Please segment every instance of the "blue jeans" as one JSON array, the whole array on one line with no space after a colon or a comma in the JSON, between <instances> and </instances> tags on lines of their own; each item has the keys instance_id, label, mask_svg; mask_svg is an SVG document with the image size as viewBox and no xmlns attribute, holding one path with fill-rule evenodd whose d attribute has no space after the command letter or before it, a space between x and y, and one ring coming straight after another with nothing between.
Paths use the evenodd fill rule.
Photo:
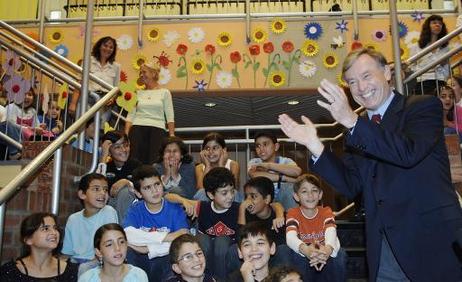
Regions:
<instances>
[{"instance_id":1,"label":"blue jeans","mask_svg":"<svg viewBox=\"0 0 462 282\"><path fill-rule=\"evenodd\" d=\"M0 123L0 131L8 136L18 142L21 142L21 132L20 127L13 123L4 121ZM17 154L19 151L15 146L11 145L3 140L4 139L0 139L0 144L2 144L6 146L8 150L8 154L11 155Z\"/></svg>"},{"instance_id":2,"label":"blue jeans","mask_svg":"<svg viewBox=\"0 0 462 282\"><path fill-rule=\"evenodd\" d=\"M221 279L225 279L227 275L227 263L225 258L232 243L232 239L228 236L224 236L212 238L205 234L200 233L196 236L199 240L201 247L204 252L206 256L206 261L208 272L217 278Z\"/></svg>"},{"instance_id":3,"label":"blue jeans","mask_svg":"<svg viewBox=\"0 0 462 282\"><path fill-rule=\"evenodd\" d=\"M380 260L379 267L377 275L377 282L386 282L399 281L403 282L410 281L404 273L397 261L385 236L384 235L382 239Z\"/></svg>"},{"instance_id":4,"label":"blue jeans","mask_svg":"<svg viewBox=\"0 0 462 282\"><path fill-rule=\"evenodd\" d=\"M303 281L323 282L327 282L331 281L340 282L346 281L346 268L347 256L345 251L341 248L335 258L330 257L327 261L327 263L321 271L317 271L314 267L310 267L308 259L292 251L292 259L294 266L303 276Z\"/></svg>"},{"instance_id":5,"label":"blue jeans","mask_svg":"<svg viewBox=\"0 0 462 282\"><path fill-rule=\"evenodd\" d=\"M128 248L127 253L126 260L127 258L128 263L136 266L144 270L146 273L150 282L159 282L164 281L163 279L167 277L170 272L171 266L169 260L169 255L149 259L147 254L138 253L130 248Z\"/></svg>"}]
</instances>

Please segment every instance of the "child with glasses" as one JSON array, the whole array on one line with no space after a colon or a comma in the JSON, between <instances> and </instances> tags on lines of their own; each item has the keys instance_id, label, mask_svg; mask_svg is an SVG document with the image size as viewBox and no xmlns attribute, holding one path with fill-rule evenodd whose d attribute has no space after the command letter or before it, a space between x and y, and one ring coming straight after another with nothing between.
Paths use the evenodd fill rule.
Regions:
<instances>
[{"instance_id":1,"label":"child with glasses","mask_svg":"<svg viewBox=\"0 0 462 282\"><path fill-rule=\"evenodd\" d=\"M171 242L179 236L188 233L189 227L184 210L180 205L169 202L164 199L164 187L161 180L161 177L157 170L151 165L143 165L133 171L133 182L136 196L143 199L131 205L128 211L123 224L128 240L128 245L129 249L127 255L128 262L143 269L148 275L149 281L153 282L160 281L168 274L169 264L168 255Z\"/></svg>"},{"instance_id":2,"label":"child with glasses","mask_svg":"<svg viewBox=\"0 0 462 282\"><path fill-rule=\"evenodd\" d=\"M205 272L206 264L205 255L199 244L198 239L189 234L184 234L175 239L170 246L170 263L175 274L165 281L170 282L216 282L215 278Z\"/></svg>"},{"instance_id":3,"label":"child with glasses","mask_svg":"<svg viewBox=\"0 0 462 282\"><path fill-rule=\"evenodd\" d=\"M82 263L94 260L95 254L92 242L87 238L92 238L99 227L107 223L118 223L118 219L116 211L111 206L106 205L108 198L108 183L105 176L97 173L93 173L83 176L79 184L78 193L79 200L84 204L84 209L69 216L66 225L62 253L71 257L73 262Z\"/></svg>"}]
</instances>

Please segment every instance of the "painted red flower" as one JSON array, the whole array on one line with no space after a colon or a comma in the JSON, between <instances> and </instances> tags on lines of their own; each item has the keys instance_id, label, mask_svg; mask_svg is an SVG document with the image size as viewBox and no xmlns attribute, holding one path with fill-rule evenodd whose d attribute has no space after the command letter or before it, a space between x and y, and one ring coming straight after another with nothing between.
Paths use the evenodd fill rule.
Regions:
<instances>
[{"instance_id":1,"label":"painted red flower","mask_svg":"<svg viewBox=\"0 0 462 282\"><path fill-rule=\"evenodd\" d=\"M122 70L120 73L120 81L123 82L127 82L128 77L125 71Z\"/></svg>"},{"instance_id":2,"label":"painted red flower","mask_svg":"<svg viewBox=\"0 0 462 282\"><path fill-rule=\"evenodd\" d=\"M124 95L124 99L127 101L129 101L132 97L132 93L128 92L127 91Z\"/></svg>"},{"instance_id":3,"label":"painted red flower","mask_svg":"<svg viewBox=\"0 0 462 282\"><path fill-rule=\"evenodd\" d=\"M241 53L240 55L239 51L235 51L230 53L230 61L231 59L232 63L236 63L235 64L241 61Z\"/></svg>"},{"instance_id":4,"label":"painted red flower","mask_svg":"<svg viewBox=\"0 0 462 282\"><path fill-rule=\"evenodd\" d=\"M249 48L249 51L251 55L256 56L260 54L260 46L255 44L253 46L252 44Z\"/></svg>"},{"instance_id":5,"label":"painted red flower","mask_svg":"<svg viewBox=\"0 0 462 282\"><path fill-rule=\"evenodd\" d=\"M272 42L266 42L265 44L264 42L263 48L264 52L268 54L272 53L274 50L274 46Z\"/></svg>"},{"instance_id":6,"label":"painted red flower","mask_svg":"<svg viewBox=\"0 0 462 282\"><path fill-rule=\"evenodd\" d=\"M282 48L284 52L289 53L291 53L294 49L294 44L290 41L284 41L282 44Z\"/></svg>"},{"instance_id":7,"label":"painted red flower","mask_svg":"<svg viewBox=\"0 0 462 282\"><path fill-rule=\"evenodd\" d=\"M183 44L179 44L177 47L176 51L180 56L184 56L186 53L188 49L188 47L187 46Z\"/></svg>"},{"instance_id":8,"label":"painted red flower","mask_svg":"<svg viewBox=\"0 0 462 282\"><path fill-rule=\"evenodd\" d=\"M214 55L215 51L216 51L215 46L211 44L207 44L205 47L205 52L210 55Z\"/></svg>"},{"instance_id":9,"label":"painted red flower","mask_svg":"<svg viewBox=\"0 0 462 282\"><path fill-rule=\"evenodd\" d=\"M65 91L63 92L62 93L62 98L65 98L63 99L67 98L68 94L68 93L69 92Z\"/></svg>"},{"instance_id":10,"label":"painted red flower","mask_svg":"<svg viewBox=\"0 0 462 282\"><path fill-rule=\"evenodd\" d=\"M160 55L158 56L153 56L153 58L157 59L159 65L165 68L169 67L167 66L173 61L171 60L170 60L166 52L162 51ZM181 47L179 46L183 44L180 44L177 49L177 53L179 48ZM185 54L187 50L187 45L186 47L185 45L186 49L184 52Z\"/></svg>"},{"instance_id":11,"label":"painted red flower","mask_svg":"<svg viewBox=\"0 0 462 282\"><path fill-rule=\"evenodd\" d=\"M363 48L363 46L361 42L359 41L354 41L351 46L351 50L355 50L358 49Z\"/></svg>"}]
</instances>

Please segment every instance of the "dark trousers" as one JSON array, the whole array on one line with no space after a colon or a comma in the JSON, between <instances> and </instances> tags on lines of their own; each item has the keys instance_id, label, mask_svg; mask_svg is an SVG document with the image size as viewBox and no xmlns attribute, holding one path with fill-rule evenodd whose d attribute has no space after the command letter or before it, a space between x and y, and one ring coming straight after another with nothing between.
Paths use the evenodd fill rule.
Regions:
<instances>
[{"instance_id":1,"label":"dark trousers","mask_svg":"<svg viewBox=\"0 0 462 282\"><path fill-rule=\"evenodd\" d=\"M139 160L141 163L151 165L159 160L159 151L163 138L167 137L167 134L165 130L160 128L149 126L143 126L133 125L129 132L130 146L130 156L135 159Z\"/></svg>"},{"instance_id":2,"label":"dark trousers","mask_svg":"<svg viewBox=\"0 0 462 282\"><path fill-rule=\"evenodd\" d=\"M128 263L136 266L144 270L146 273L150 282L158 282L165 281L164 279L171 273L170 270L171 268L168 255L162 257L158 257L149 259L147 254L141 254L136 252L129 248L128 247L127 254L126 258Z\"/></svg>"},{"instance_id":3,"label":"dark trousers","mask_svg":"<svg viewBox=\"0 0 462 282\"><path fill-rule=\"evenodd\" d=\"M341 248L335 258L330 257L327 261L327 263L321 271L317 271L314 267L310 267L308 258L302 256L292 251L292 259L294 266L303 276L303 281L324 282L341 282L346 281L346 268L347 256L345 251Z\"/></svg>"}]
</instances>

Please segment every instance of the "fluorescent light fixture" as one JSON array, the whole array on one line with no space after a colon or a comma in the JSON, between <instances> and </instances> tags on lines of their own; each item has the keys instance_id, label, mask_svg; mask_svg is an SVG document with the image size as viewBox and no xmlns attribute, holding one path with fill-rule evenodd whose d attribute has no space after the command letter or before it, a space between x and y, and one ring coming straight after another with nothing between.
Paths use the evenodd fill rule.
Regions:
<instances>
[{"instance_id":1,"label":"fluorescent light fixture","mask_svg":"<svg viewBox=\"0 0 462 282\"><path fill-rule=\"evenodd\" d=\"M212 108L210 107L214 107L218 104L211 102L207 103L205 103L204 106Z\"/></svg>"},{"instance_id":2,"label":"fluorescent light fixture","mask_svg":"<svg viewBox=\"0 0 462 282\"><path fill-rule=\"evenodd\" d=\"M300 103L298 100L290 100L286 103L289 105L296 105Z\"/></svg>"},{"instance_id":3,"label":"fluorescent light fixture","mask_svg":"<svg viewBox=\"0 0 462 282\"><path fill-rule=\"evenodd\" d=\"M55 19L61 19L62 11L58 10L53 10L55 11L50 11L50 19L54 20Z\"/></svg>"}]
</instances>

